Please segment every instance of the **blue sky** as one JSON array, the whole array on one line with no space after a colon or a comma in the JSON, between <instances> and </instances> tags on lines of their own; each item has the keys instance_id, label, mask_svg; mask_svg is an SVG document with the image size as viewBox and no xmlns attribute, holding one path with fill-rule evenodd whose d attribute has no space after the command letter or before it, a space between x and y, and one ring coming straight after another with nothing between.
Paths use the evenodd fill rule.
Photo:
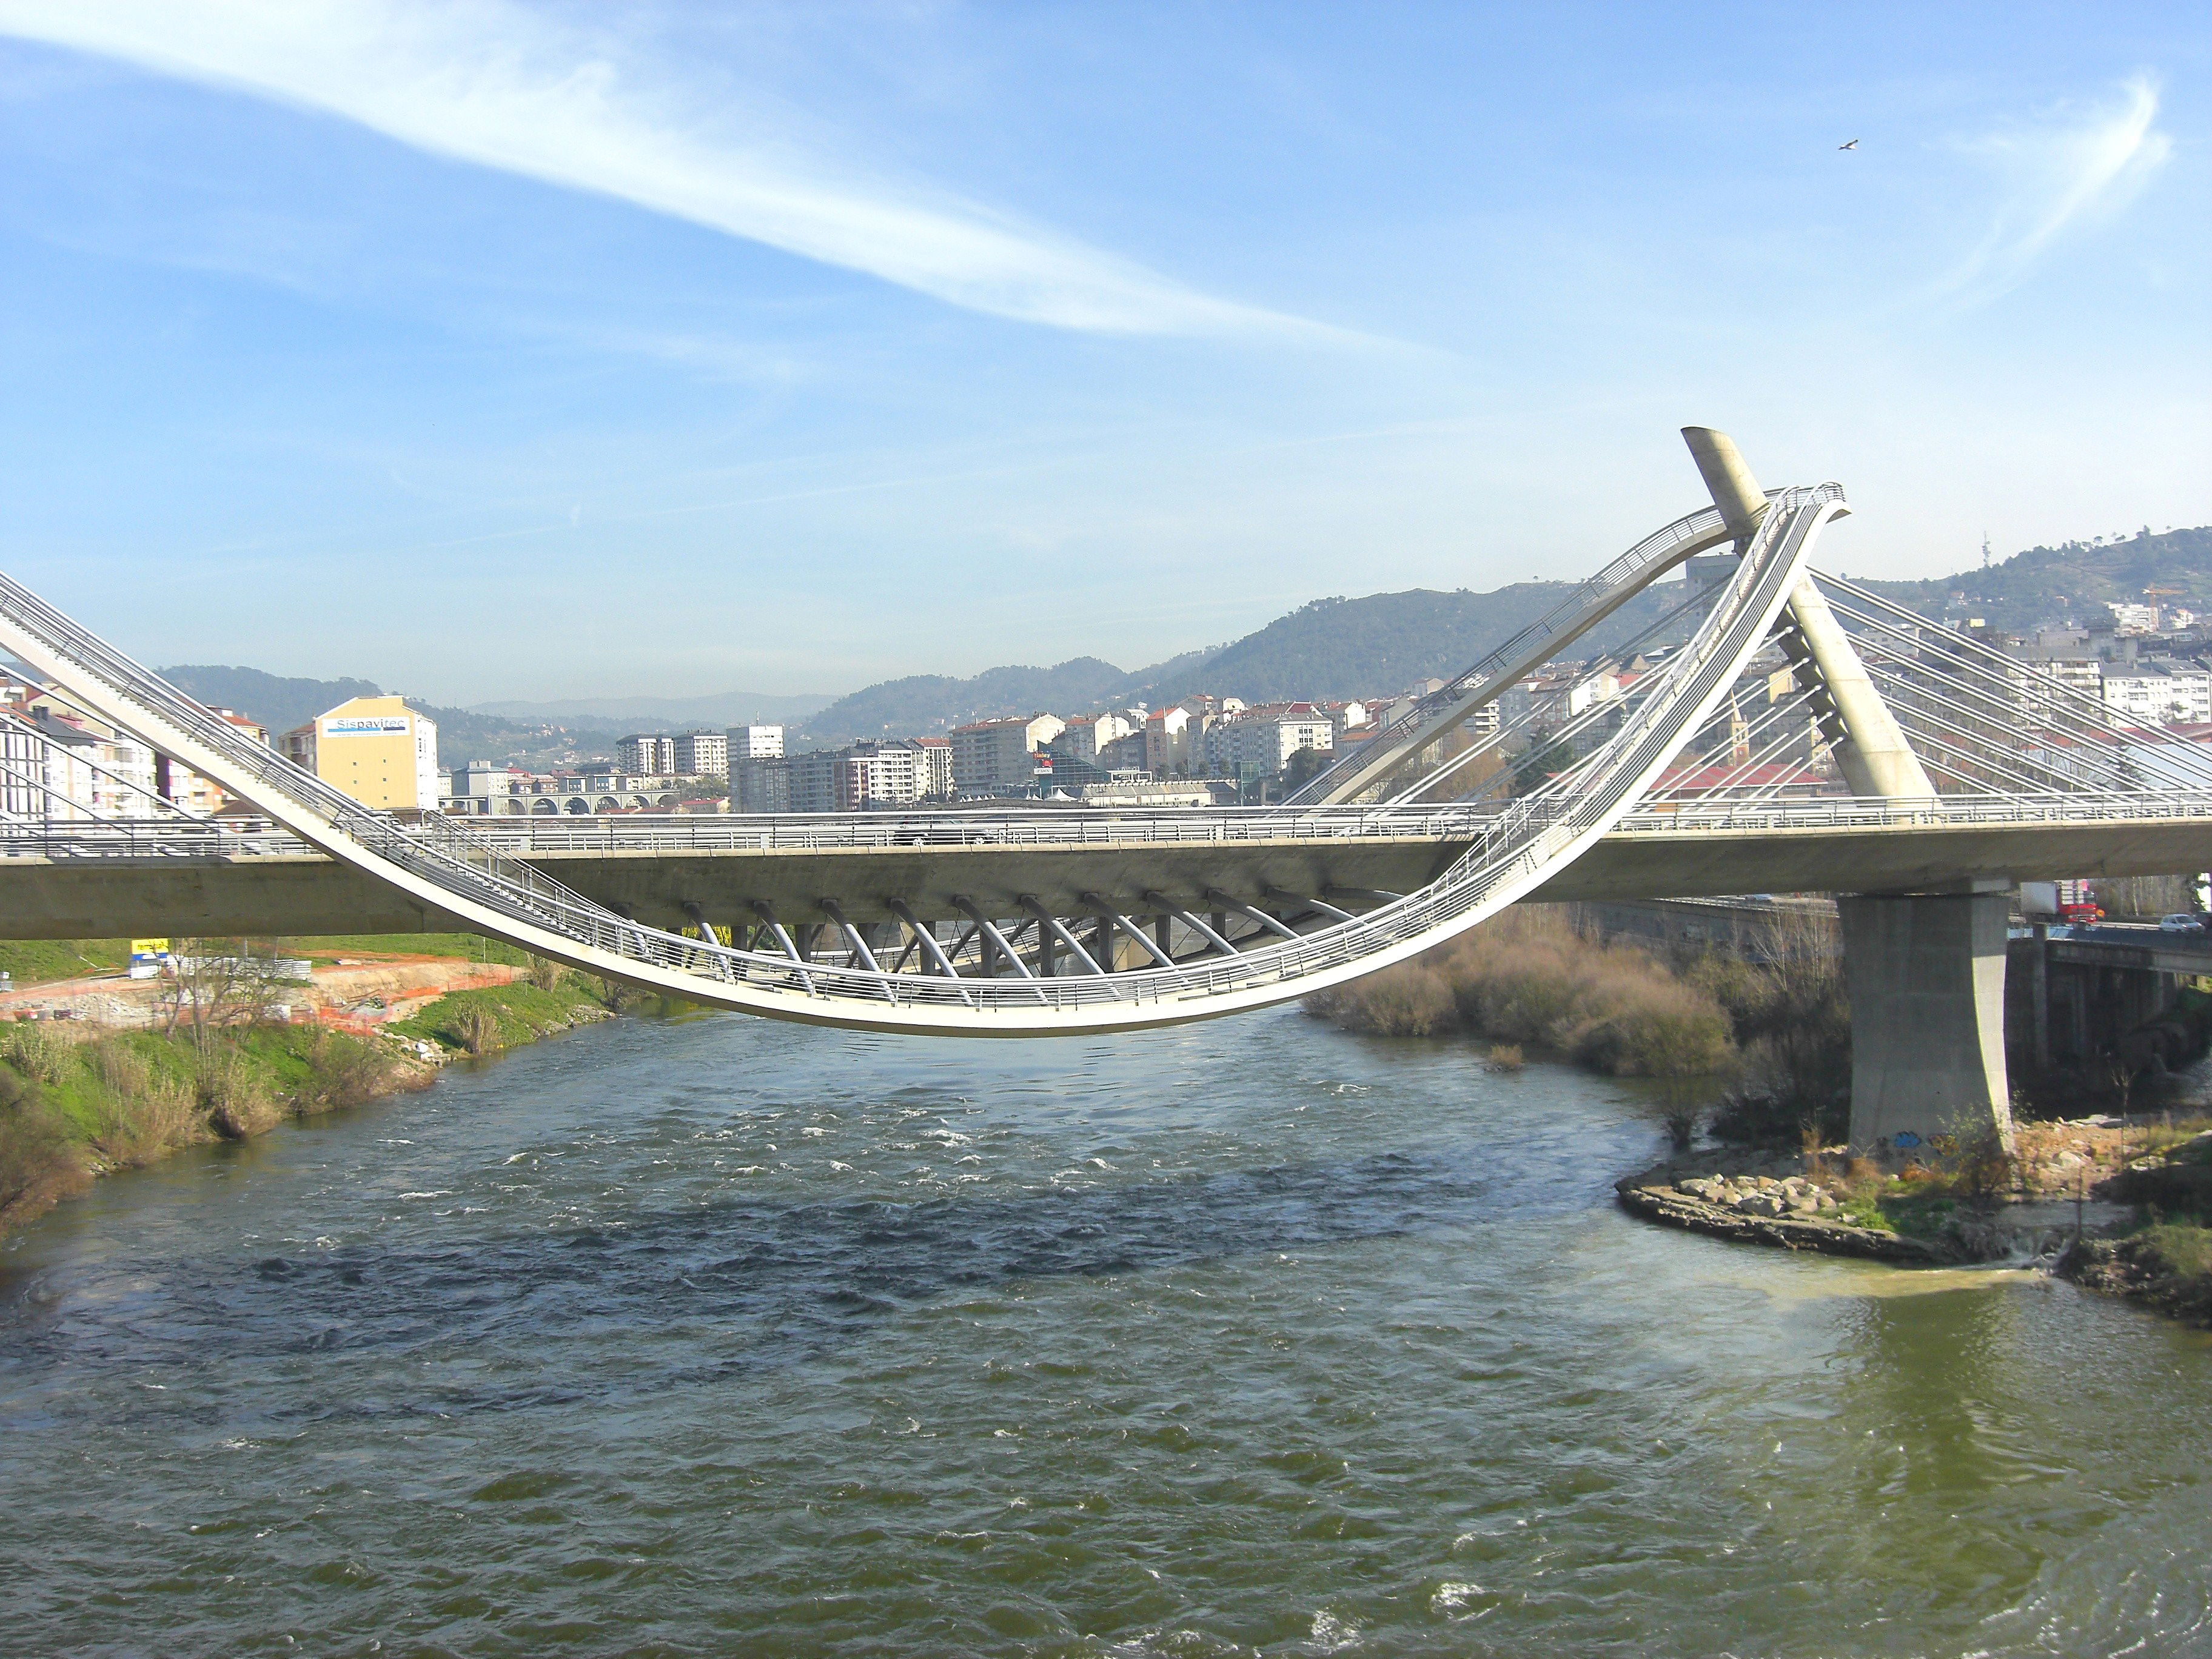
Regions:
<instances>
[{"instance_id":1,"label":"blue sky","mask_svg":"<svg viewBox=\"0 0 2212 1659\"><path fill-rule=\"evenodd\" d=\"M1854 574L1929 574L2034 543L2212 520L2212 200L2206 165L2212 24L2198 6L542 5L308 0L0 0L0 507L4 568L142 658L368 677L441 702L600 693L836 692L890 676L1097 654L1130 667L1237 635L1313 597L1583 575L1700 497L1677 427L1727 428L1767 483L1840 478L1859 507L1827 551Z\"/></svg>"}]
</instances>

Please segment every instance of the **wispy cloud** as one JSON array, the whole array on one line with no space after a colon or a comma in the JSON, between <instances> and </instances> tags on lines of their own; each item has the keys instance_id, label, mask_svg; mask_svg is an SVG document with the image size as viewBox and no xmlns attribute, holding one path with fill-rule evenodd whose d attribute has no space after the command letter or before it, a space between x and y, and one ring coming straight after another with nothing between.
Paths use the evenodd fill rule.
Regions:
<instances>
[{"instance_id":1,"label":"wispy cloud","mask_svg":"<svg viewBox=\"0 0 2212 1659\"><path fill-rule=\"evenodd\" d=\"M2024 281L2039 258L2069 227L2114 210L2132 198L2170 155L2171 140L2153 127L2160 106L2156 88L2146 77L2127 84L2124 107L2100 112L2088 120L2051 125L1985 137L1967 147L2006 173L2009 193L1978 247L1940 284L1942 290L1972 304L1996 298Z\"/></svg>"},{"instance_id":2,"label":"wispy cloud","mask_svg":"<svg viewBox=\"0 0 2212 1659\"><path fill-rule=\"evenodd\" d=\"M606 48L556 20L501 0L0 0L0 31L118 58L159 73L239 89L343 117L421 150L613 198L838 267L860 271L972 310L1070 330L1117 334L1330 336L1325 325L1211 297L1129 261L943 191L890 184L819 155L797 154L788 135L740 143L688 115L692 96L664 70L617 64Z\"/></svg>"}]
</instances>

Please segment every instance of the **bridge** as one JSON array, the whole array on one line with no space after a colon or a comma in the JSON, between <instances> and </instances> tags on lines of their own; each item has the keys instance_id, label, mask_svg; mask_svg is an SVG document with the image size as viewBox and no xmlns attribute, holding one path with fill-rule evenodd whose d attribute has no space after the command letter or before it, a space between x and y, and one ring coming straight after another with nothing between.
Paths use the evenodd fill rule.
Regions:
<instances>
[{"instance_id":1,"label":"bridge","mask_svg":"<svg viewBox=\"0 0 2212 1659\"><path fill-rule=\"evenodd\" d=\"M1553 611L1328 768L1279 808L1148 812L1059 808L830 817L400 821L364 807L259 746L18 585L0 577L0 642L91 717L129 732L266 813L268 828L240 835L158 801L106 817L26 809L0 830L0 933L35 936L464 929L501 938L568 965L714 1006L813 1024L931 1035L1026 1036L1119 1030L1213 1017L1292 1000L1410 958L1521 900L1802 890L1840 892L1854 1008L1853 1139L2009 1122L2002 1036L2006 890L2020 878L2196 871L2212 860L2212 757L2166 732L2119 725L2099 701L1812 564L1822 533L1849 508L1837 484L1762 491L1724 434L1685 429L1713 503L1663 526L1577 588ZM1660 588L1680 595L1611 657L1649 662L1632 680L1571 660L1576 642L1695 555L1727 547L1733 560L1724 580ZM3 759L9 800L38 794L34 767ZM1514 700L1532 675L1549 672L1557 696Z\"/></svg>"}]
</instances>

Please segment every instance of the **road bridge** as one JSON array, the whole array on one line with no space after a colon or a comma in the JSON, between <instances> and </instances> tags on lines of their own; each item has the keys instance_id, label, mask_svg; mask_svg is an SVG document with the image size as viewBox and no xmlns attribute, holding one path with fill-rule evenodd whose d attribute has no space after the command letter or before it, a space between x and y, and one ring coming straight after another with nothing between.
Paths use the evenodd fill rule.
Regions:
<instances>
[{"instance_id":1,"label":"road bridge","mask_svg":"<svg viewBox=\"0 0 2212 1659\"><path fill-rule=\"evenodd\" d=\"M484 838L589 901L658 928L757 926L759 905L802 928L829 924L825 899L856 923L897 929L897 902L927 922L963 922L963 899L1014 917L1028 896L1068 916L1095 892L1152 922L1160 911L1149 892L1194 913L1218 908L1214 894L1272 908L1310 895L1361 913L1434 880L1474 845L1470 821L1446 812L1309 811L1293 834L1279 814L1255 809L1194 809L1185 813L1112 816L1072 811L795 817L635 817L571 824L510 819ZM2125 817L2078 803L1940 801L1924 807L1834 799L1632 815L1527 896L1534 902L1698 897L1756 892L1942 891L1979 882L2171 873L2206 860L2212 795L2173 794ZM181 934L250 935L461 931L465 923L278 830L240 833L153 821L111 831L57 824L11 838L1 826L0 937L59 939Z\"/></svg>"},{"instance_id":2,"label":"road bridge","mask_svg":"<svg viewBox=\"0 0 2212 1659\"><path fill-rule=\"evenodd\" d=\"M1027 1036L1137 1029L1277 1004L1406 961L1522 899L1784 890L1840 891L1855 1006L1854 1139L2008 1121L2001 1042L2004 888L2022 877L2188 871L2207 864L2212 759L2168 733L2119 727L2098 702L1812 566L1817 544L1848 506L1834 483L1763 491L1724 435L1685 429L1714 504L1667 524L1576 589L1553 611L1318 775L1284 807L1259 812L868 814L836 820L401 822L362 805L257 744L16 583L0 577L0 642L90 717L128 732L265 812L284 838L235 838L163 801L97 822L34 803L1 836L0 926L102 934L94 919L140 919L149 932L284 915L283 933L447 926L503 938L556 961L705 1004L807 1023L928 1035ZM1602 676L1575 653L1588 631L1697 553L1727 544L1734 574L1666 604L1633 642L1645 672ZM1500 701L1545 665L1572 682L1560 698ZM40 793L33 766L6 779L10 804Z\"/></svg>"}]
</instances>

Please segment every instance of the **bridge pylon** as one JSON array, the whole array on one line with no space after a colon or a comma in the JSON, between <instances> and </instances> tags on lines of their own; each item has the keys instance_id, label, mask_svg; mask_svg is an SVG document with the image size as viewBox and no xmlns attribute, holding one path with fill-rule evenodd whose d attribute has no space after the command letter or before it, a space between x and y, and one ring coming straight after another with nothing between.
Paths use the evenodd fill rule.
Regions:
<instances>
[{"instance_id":1,"label":"bridge pylon","mask_svg":"<svg viewBox=\"0 0 2212 1659\"><path fill-rule=\"evenodd\" d=\"M2009 884L1999 880L1987 891L1839 895L1852 1024L1850 1145L1912 1146L1943 1133L1969 1140L1994 1133L2008 1147L2012 1131L2002 1024ZM1814 580L1807 573L1792 589L1779 641L1795 672L1815 683L1818 725L1855 798L1936 803L1939 792ZM1742 545L1768 511L1768 501L1731 438L1710 428L1687 427L1682 433L1723 520Z\"/></svg>"}]
</instances>

